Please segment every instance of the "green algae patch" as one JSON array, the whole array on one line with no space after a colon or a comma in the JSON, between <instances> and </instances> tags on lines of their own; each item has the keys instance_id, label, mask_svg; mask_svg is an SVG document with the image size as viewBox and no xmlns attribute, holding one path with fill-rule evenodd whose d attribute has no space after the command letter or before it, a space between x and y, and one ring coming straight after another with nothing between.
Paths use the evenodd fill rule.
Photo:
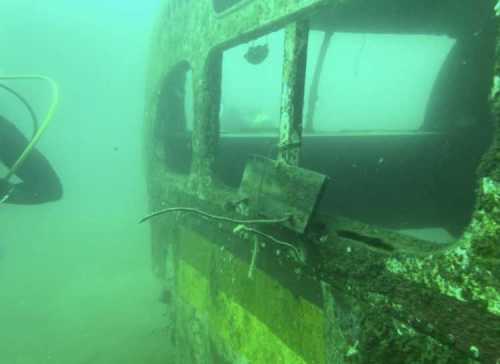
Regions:
<instances>
[{"instance_id":1,"label":"green algae patch","mask_svg":"<svg viewBox=\"0 0 500 364\"><path fill-rule=\"evenodd\" d=\"M249 262L245 262L220 247L213 244L197 233L183 229L179 235L183 242L178 247L178 262L176 282L177 295L182 302L192 307L205 322L208 338L226 360L246 360L250 363L325 363L324 324L323 311L315 305L302 298L296 296L270 276L258 269L254 273L253 278L248 278ZM177 324L189 326L189 322Z\"/></svg>"}]
</instances>

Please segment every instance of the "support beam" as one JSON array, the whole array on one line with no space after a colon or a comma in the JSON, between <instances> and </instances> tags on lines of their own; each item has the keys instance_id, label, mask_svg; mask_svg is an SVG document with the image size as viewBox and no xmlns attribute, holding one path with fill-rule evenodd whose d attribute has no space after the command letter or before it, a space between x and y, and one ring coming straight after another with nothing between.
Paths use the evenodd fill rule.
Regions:
<instances>
[{"instance_id":1,"label":"support beam","mask_svg":"<svg viewBox=\"0 0 500 364\"><path fill-rule=\"evenodd\" d=\"M193 68L194 118L194 126L192 142L193 144L193 160L191 173L192 187L196 188L201 195L210 188L212 184L216 149L219 137L219 117L221 94L222 56L222 52L213 52L202 66Z\"/></svg>"},{"instance_id":2,"label":"support beam","mask_svg":"<svg viewBox=\"0 0 500 364\"><path fill-rule=\"evenodd\" d=\"M302 136L302 125L306 66L309 28L307 22L297 22L287 27L285 37L285 47L281 101L281 111L279 149L278 159L293 165L298 165L299 161L299 153Z\"/></svg>"}]
</instances>

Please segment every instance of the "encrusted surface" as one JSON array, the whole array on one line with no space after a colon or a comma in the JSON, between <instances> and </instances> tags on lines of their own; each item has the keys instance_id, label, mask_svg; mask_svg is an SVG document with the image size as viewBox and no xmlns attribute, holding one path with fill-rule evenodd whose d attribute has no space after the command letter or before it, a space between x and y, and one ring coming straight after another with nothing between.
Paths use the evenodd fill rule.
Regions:
<instances>
[{"instance_id":1,"label":"encrusted surface","mask_svg":"<svg viewBox=\"0 0 500 364\"><path fill-rule=\"evenodd\" d=\"M357 223L331 219L325 222L326 228L311 229L309 236L301 236L276 228L265 231L296 246L303 254L303 261L297 261L283 248L262 240L254 268L252 262L252 238L232 235L232 227L181 215L160 217L152 222L152 246L154 270L164 283L164 297L170 297L169 325L172 335L173 363L467 363L477 361L495 364L500 362L500 151L500 93L492 79L491 103L494 116L495 138L478 171L477 202L471 223L461 238L451 246L436 250L424 243ZM345 3L349 1L303 0L256 0L244 3L239 10L217 15L212 11L211 0L165 1L153 38L146 96L145 147L150 208L156 210L169 206L193 206L222 214L235 215L238 210L226 208L239 198L235 192L217 185L213 175L213 166L219 133L217 119L220 101L221 55L222 50L286 25L298 16L323 5ZM175 174L165 168L164 161L156 155L154 132L162 86L166 76L179 62L188 62L193 73L194 112L193 157L190 175ZM288 72L299 68L300 43L292 43L289 48L288 69L283 70L287 83L283 89L282 141L296 149L289 155L283 154L283 159L295 164L300 136L299 105L290 105L300 94L292 94L290 88L300 86L301 80ZM495 80L500 79L500 52L496 58ZM297 32L287 40L300 39L300 28L288 28Z\"/></svg>"}]
</instances>

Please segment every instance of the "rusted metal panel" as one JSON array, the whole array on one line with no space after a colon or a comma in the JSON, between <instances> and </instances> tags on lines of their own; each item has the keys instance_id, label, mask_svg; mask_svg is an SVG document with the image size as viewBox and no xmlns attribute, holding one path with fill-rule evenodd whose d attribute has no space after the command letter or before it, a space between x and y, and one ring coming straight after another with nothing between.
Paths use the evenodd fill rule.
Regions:
<instances>
[{"instance_id":1,"label":"rusted metal panel","mask_svg":"<svg viewBox=\"0 0 500 364\"><path fill-rule=\"evenodd\" d=\"M288 217L284 225L299 233L304 233L321 197L327 177L318 173L280 162L261 157L256 157L248 161L239 190L241 197L245 200L251 215L256 216L261 215L273 219Z\"/></svg>"}]
</instances>

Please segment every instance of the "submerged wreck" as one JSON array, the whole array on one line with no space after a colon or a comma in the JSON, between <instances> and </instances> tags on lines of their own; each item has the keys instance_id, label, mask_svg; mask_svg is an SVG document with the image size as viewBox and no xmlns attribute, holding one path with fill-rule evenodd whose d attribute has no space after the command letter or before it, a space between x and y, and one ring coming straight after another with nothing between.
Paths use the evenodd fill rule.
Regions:
<instances>
[{"instance_id":1,"label":"submerged wreck","mask_svg":"<svg viewBox=\"0 0 500 364\"><path fill-rule=\"evenodd\" d=\"M162 299L166 302L171 363L479 363L500 364L500 68L499 7L494 0L416 0L171 0L164 3L154 30L147 84L144 140L150 210L156 213L143 219L151 223L153 270L162 283ZM412 132L377 132L327 133L316 130L314 113L325 52L337 32L362 33L446 35L455 40L432 87L423 124ZM279 125L276 132L223 132L220 123L224 52L277 31L283 31L283 63L276 72L282 75ZM436 224L453 233L453 240L439 243L403 232ZM322 35L320 51L312 52L308 45L311 33ZM306 77L307 64L314 65L313 77ZM254 66L266 60L264 51ZM385 162L380 168L380 154Z\"/></svg>"}]
</instances>

